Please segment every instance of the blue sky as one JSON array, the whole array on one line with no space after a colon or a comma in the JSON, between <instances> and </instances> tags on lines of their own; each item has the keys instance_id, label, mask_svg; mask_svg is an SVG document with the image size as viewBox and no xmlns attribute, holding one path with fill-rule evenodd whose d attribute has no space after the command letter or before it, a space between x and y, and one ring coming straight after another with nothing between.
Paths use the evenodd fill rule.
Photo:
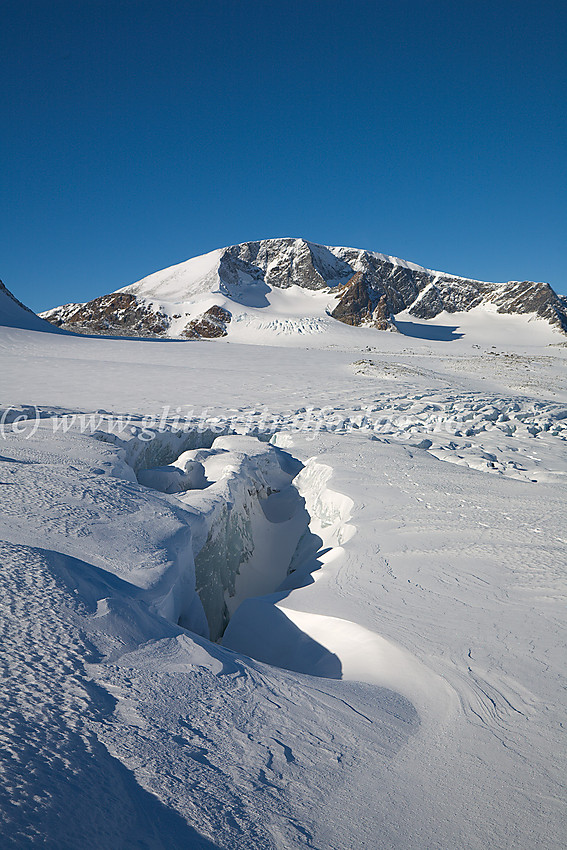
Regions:
<instances>
[{"instance_id":1,"label":"blue sky","mask_svg":"<svg viewBox=\"0 0 567 850\"><path fill-rule=\"evenodd\" d=\"M164 267L224 245L274 236L299 236L324 244L362 247L395 255L437 269L487 280L543 279L567 294L564 248L567 228L567 4L563 2L394 0L390 1L292 0L2 0L0 7L0 95L3 117L0 138L0 279L35 311L104 294Z\"/></svg>"}]
</instances>

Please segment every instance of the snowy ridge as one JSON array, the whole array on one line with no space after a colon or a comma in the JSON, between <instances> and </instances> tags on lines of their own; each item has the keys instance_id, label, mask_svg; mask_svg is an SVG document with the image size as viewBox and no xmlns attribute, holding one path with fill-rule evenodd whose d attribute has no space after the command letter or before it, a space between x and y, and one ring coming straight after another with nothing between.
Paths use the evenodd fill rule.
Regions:
<instances>
[{"instance_id":1,"label":"snowy ridge","mask_svg":"<svg viewBox=\"0 0 567 850\"><path fill-rule=\"evenodd\" d=\"M48 332L56 331L52 324L39 317L23 304L6 288L4 284L0 280L0 326L25 329Z\"/></svg>"}]
</instances>

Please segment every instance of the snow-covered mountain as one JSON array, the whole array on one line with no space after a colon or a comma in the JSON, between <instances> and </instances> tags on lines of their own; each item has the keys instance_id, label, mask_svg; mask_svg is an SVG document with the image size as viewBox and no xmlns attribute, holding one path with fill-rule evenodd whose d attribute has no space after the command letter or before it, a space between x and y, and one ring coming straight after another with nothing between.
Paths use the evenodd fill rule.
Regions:
<instances>
[{"instance_id":1,"label":"snow-covered mountain","mask_svg":"<svg viewBox=\"0 0 567 850\"><path fill-rule=\"evenodd\" d=\"M352 248L321 246L301 239L283 238L244 243L220 249L155 273L127 287L84 304L68 304L40 314L57 326L89 333L163 337L210 338L231 335L235 321L265 329L267 323L277 330L304 332L323 331L337 320L348 325L373 327L382 330L399 330L398 321L414 318L428 321L444 313L463 314L481 306L499 314L518 314L543 320L559 331L567 332L567 299L557 295L547 283L530 282L489 283L429 270L413 263L374 252Z\"/></svg>"}]
</instances>

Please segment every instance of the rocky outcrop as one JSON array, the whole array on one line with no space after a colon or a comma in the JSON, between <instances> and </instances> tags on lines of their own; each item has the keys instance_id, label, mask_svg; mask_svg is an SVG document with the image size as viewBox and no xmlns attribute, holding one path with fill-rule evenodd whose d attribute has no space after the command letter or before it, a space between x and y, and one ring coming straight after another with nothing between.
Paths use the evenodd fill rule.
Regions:
<instances>
[{"instance_id":1,"label":"rocky outcrop","mask_svg":"<svg viewBox=\"0 0 567 850\"><path fill-rule=\"evenodd\" d=\"M381 295L371 286L365 278L364 272L359 271L344 285L339 290L340 299L336 308L332 311L331 316L344 323L357 326L362 325L374 327L380 330L396 330L393 316L389 308L387 297L385 293Z\"/></svg>"},{"instance_id":2,"label":"rocky outcrop","mask_svg":"<svg viewBox=\"0 0 567 850\"><path fill-rule=\"evenodd\" d=\"M374 304L383 298L383 312L387 319L406 309L415 318L430 319L445 311L449 313L466 312L482 304L495 304L499 313L514 314L531 314L548 322L563 332L567 332L567 299L556 294L549 284L528 281L501 283L482 282L434 272L418 267L396 265L392 259L387 260L361 252L354 252L359 257L353 255L352 249L339 249L342 255L349 258L353 266L360 264L364 269L363 277L357 285L359 289L364 281L368 294L367 302ZM363 299L358 317L354 311L348 311L350 324L367 324L367 309ZM346 306L339 302L332 315L339 319Z\"/></svg>"},{"instance_id":3,"label":"rocky outcrop","mask_svg":"<svg viewBox=\"0 0 567 850\"><path fill-rule=\"evenodd\" d=\"M558 296L547 283L536 283L528 281L518 283L509 283L505 292L500 292L492 299L498 306L498 313L533 313L559 327L567 333L567 298Z\"/></svg>"},{"instance_id":4,"label":"rocky outcrop","mask_svg":"<svg viewBox=\"0 0 567 850\"><path fill-rule=\"evenodd\" d=\"M557 295L548 284L528 281L497 284L442 276L438 276L420 295L410 307L409 313L418 318L427 319L432 318L444 310L451 313L469 310L484 303L497 305L497 312L505 314L532 314L546 321L567 333L567 300Z\"/></svg>"},{"instance_id":5,"label":"rocky outcrop","mask_svg":"<svg viewBox=\"0 0 567 850\"><path fill-rule=\"evenodd\" d=\"M118 335L131 335L147 337L162 337L169 329L170 321L162 312L153 310L149 305L141 302L133 295L121 291L97 298L84 304L72 304L43 313L43 317L57 326L80 333L89 334Z\"/></svg>"},{"instance_id":6,"label":"rocky outcrop","mask_svg":"<svg viewBox=\"0 0 567 850\"><path fill-rule=\"evenodd\" d=\"M227 287L228 292L238 279L238 274L243 272L247 275L270 286L284 289L294 285L313 290L323 289L339 281L344 282L354 274L349 265L335 256L330 249L312 244L301 239L282 238L265 240L240 244L225 249L219 265L219 278Z\"/></svg>"},{"instance_id":7,"label":"rocky outcrop","mask_svg":"<svg viewBox=\"0 0 567 850\"><path fill-rule=\"evenodd\" d=\"M190 321L182 335L190 339L212 339L227 336L227 325L231 320L231 315L229 311L217 305L213 305L199 317Z\"/></svg>"},{"instance_id":8,"label":"rocky outcrop","mask_svg":"<svg viewBox=\"0 0 567 850\"><path fill-rule=\"evenodd\" d=\"M411 305L409 312L414 317L424 319L431 319L443 311L451 313L470 310L482 303L483 295L472 282L460 279L445 279L438 276L434 282L430 282Z\"/></svg>"}]
</instances>

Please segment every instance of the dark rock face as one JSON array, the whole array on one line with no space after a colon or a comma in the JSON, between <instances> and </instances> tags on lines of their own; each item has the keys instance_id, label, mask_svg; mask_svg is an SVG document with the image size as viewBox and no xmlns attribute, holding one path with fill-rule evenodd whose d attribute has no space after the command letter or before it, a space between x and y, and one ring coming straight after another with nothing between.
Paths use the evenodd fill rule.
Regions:
<instances>
[{"instance_id":1,"label":"dark rock face","mask_svg":"<svg viewBox=\"0 0 567 850\"><path fill-rule=\"evenodd\" d=\"M227 331L226 326L231 320L231 315L229 311L217 305L212 305L202 316L191 321L183 332L183 335L189 339L209 339L227 336Z\"/></svg>"},{"instance_id":2,"label":"dark rock face","mask_svg":"<svg viewBox=\"0 0 567 850\"><path fill-rule=\"evenodd\" d=\"M317 290L327 288L330 280L345 280L352 276L352 269L328 250L320 246L313 246L304 240L287 238L245 243L225 249L219 269L219 278L229 286L234 285L237 270L243 271L255 280L262 281L270 287L287 288L295 284L307 289Z\"/></svg>"},{"instance_id":3,"label":"dark rock face","mask_svg":"<svg viewBox=\"0 0 567 850\"><path fill-rule=\"evenodd\" d=\"M442 295L437 286L432 284L414 304L411 309L411 315L418 318L427 319L432 318L444 310L444 304Z\"/></svg>"},{"instance_id":4,"label":"dark rock face","mask_svg":"<svg viewBox=\"0 0 567 850\"><path fill-rule=\"evenodd\" d=\"M357 272L344 286L339 289L339 293L343 292L337 307L332 311L331 315L338 320L344 323L352 325L356 325L371 319L373 305L371 297L362 272Z\"/></svg>"},{"instance_id":5,"label":"dark rock face","mask_svg":"<svg viewBox=\"0 0 567 850\"><path fill-rule=\"evenodd\" d=\"M386 292L380 295L378 291L371 286L365 276L364 272L358 271L339 291L343 293L337 306L330 315L344 323L357 326L362 324L375 327L380 330L396 330L392 314L389 308Z\"/></svg>"},{"instance_id":6,"label":"dark rock face","mask_svg":"<svg viewBox=\"0 0 567 850\"><path fill-rule=\"evenodd\" d=\"M409 310L410 315L423 319L431 319L443 311L451 313L471 310L483 303L495 303L498 312L510 314L534 314L567 333L567 299L557 295L548 284L527 281L498 284L471 280L432 272L424 269L407 268L371 254L350 249L337 249L341 256L356 265L365 267L362 277L355 285L358 291L364 282L367 292L366 296L344 293L332 314L334 317L352 324L368 323L369 304L373 306L384 298L382 313L388 320L403 310Z\"/></svg>"},{"instance_id":7,"label":"dark rock face","mask_svg":"<svg viewBox=\"0 0 567 850\"><path fill-rule=\"evenodd\" d=\"M383 295L379 300L373 312L373 325L379 330L386 330L397 331L393 316L391 312L389 312L386 295Z\"/></svg>"},{"instance_id":8,"label":"dark rock face","mask_svg":"<svg viewBox=\"0 0 567 850\"><path fill-rule=\"evenodd\" d=\"M493 301L498 305L498 313L535 313L542 318L546 319L552 324L567 332L567 298L558 296L547 283L536 283L528 281L518 283L509 283L506 292Z\"/></svg>"},{"instance_id":9,"label":"dark rock face","mask_svg":"<svg viewBox=\"0 0 567 850\"><path fill-rule=\"evenodd\" d=\"M409 309L410 314L418 318L429 319L444 310L450 313L469 310L483 303L491 303L497 305L497 312L505 314L525 314L532 313L567 333L567 304L565 299L558 296L548 284L527 281L502 284L495 284L441 276L425 290Z\"/></svg>"},{"instance_id":10,"label":"dark rock face","mask_svg":"<svg viewBox=\"0 0 567 850\"><path fill-rule=\"evenodd\" d=\"M429 286L424 289L421 294L412 305L409 311L412 316L425 319L432 318L444 310L451 313L470 310L482 303L483 295L472 282L462 279L437 278L435 282L431 281Z\"/></svg>"},{"instance_id":11,"label":"dark rock face","mask_svg":"<svg viewBox=\"0 0 567 850\"><path fill-rule=\"evenodd\" d=\"M164 335L169 327L169 319L162 313L154 311L147 305L142 303L132 294L119 292L99 297L83 305L68 305L60 310L53 316L48 314L44 317L59 327L81 333L90 333L108 335L131 335L151 337Z\"/></svg>"},{"instance_id":12,"label":"dark rock face","mask_svg":"<svg viewBox=\"0 0 567 850\"><path fill-rule=\"evenodd\" d=\"M415 299L419 293L429 282L428 273L424 270L413 270L394 263L382 256L356 249L342 248L336 250L340 257L348 262L350 266L362 270L368 286L375 291L379 297L386 296L390 312L395 313L407 308Z\"/></svg>"}]
</instances>

